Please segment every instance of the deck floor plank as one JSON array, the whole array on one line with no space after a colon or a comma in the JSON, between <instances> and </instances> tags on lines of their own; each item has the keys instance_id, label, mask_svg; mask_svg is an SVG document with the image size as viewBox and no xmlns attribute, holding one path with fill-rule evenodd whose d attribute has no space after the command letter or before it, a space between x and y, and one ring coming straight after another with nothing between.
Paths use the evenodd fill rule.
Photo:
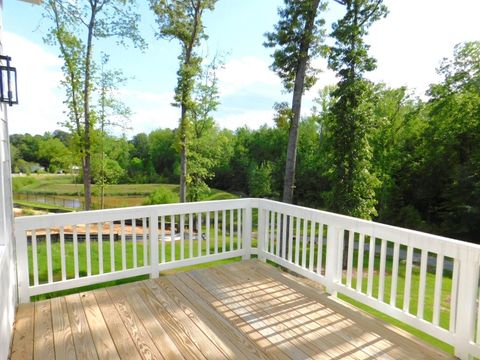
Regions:
<instances>
[{"instance_id":1,"label":"deck floor plank","mask_svg":"<svg viewBox=\"0 0 480 360\"><path fill-rule=\"evenodd\" d=\"M72 332L76 354L78 359L98 359L98 357L87 320L86 317L79 294L73 294L65 297L70 325Z\"/></svg>"},{"instance_id":2,"label":"deck floor plank","mask_svg":"<svg viewBox=\"0 0 480 360\"><path fill-rule=\"evenodd\" d=\"M335 313L357 323L363 330L375 333L379 335L383 341L387 341L391 347L395 349L396 358L413 359L453 359L453 357L429 345L424 343L410 334L396 327L389 325L378 319L370 315L347 304L329 298L327 294L316 291L290 274L278 271L272 267L259 262L251 262L246 266L254 266L256 271L262 272L265 276L270 276L277 279L293 289L325 305Z\"/></svg>"},{"instance_id":3,"label":"deck floor plank","mask_svg":"<svg viewBox=\"0 0 480 360\"><path fill-rule=\"evenodd\" d=\"M361 347L363 351L376 358L395 359L405 358L402 354L398 354L396 346L386 340L376 333L370 332L366 332L363 327L353 322L350 318L332 310L328 306L322 305L322 301L315 301L301 311L309 310L316 315L321 315L327 312L328 316L321 316L319 321L322 326L326 328L331 327L334 332L357 347ZM263 266L263 264L255 264L252 270L260 276L270 277L275 280L279 281L283 284L284 280L283 276L278 277L275 269L272 273L270 266ZM298 294L304 295L305 291L297 291L301 288L298 286L299 278L293 278L293 283L289 283L288 286L296 289ZM318 295L324 296L323 292L317 292L309 286L309 293L314 294L313 299L322 300ZM348 326L339 327L339 322L343 323ZM397 353L393 357L390 353ZM245 267L243 271L248 271Z\"/></svg>"},{"instance_id":4,"label":"deck floor plank","mask_svg":"<svg viewBox=\"0 0 480 360\"><path fill-rule=\"evenodd\" d=\"M210 319L208 312L202 312L197 310L189 299L185 298L173 285L168 279L160 278L155 281L173 301L177 307L183 310L183 311L212 342L230 358L248 360L258 359L252 354L245 354L242 344L231 338L228 332L218 331L214 331L217 327L217 323L212 322L215 318Z\"/></svg>"},{"instance_id":5,"label":"deck floor plank","mask_svg":"<svg viewBox=\"0 0 480 360\"><path fill-rule=\"evenodd\" d=\"M317 283L281 271L260 261L245 261L179 273L154 279L121 285L18 306L10 359L119 359L200 359L278 360L299 359L403 360L420 359L454 359L451 355L425 344L414 336L385 323L337 299L330 298Z\"/></svg>"},{"instance_id":6,"label":"deck floor plank","mask_svg":"<svg viewBox=\"0 0 480 360\"><path fill-rule=\"evenodd\" d=\"M196 325L183 311L176 306L174 302L157 283L156 281L151 280L144 283L153 294L164 309L164 313L162 315L164 322L169 324L169 329L171 336L175 341L177 345L185 341L188 337L188 344L192 347L192 351L199 352L207 359L215 359L228 358L228 355L232 356L234 354L228 349L219 349ZM199 350L196 350L191 346L193 345Z\"/></svg>"},{"instance_id":7,"label":"deck floor plank","mask_svg":"<svg viewBox=\"0 0 480 360\"><path fill-rule=\"evenodd\" d=\"M91 332L92 336L97 352L100 359L111 360L120 359L113 341L100 309L97 303L93 292L85 292L80 294L80 296L84 309L85 313L90 329L94 328L96 330Z\"/></svg>"},{"instance_id":8,"label":"deck floor plank","mask_svg":"<svg viewBox=\"0 0 480 360\"><path fill-rule=\"evenodd\" d=\"M132 339L106 290L107 289L98 289L94 291L95 297L103 316L119 355L123 359L139 360L142 359Z\"/></svg>"},{"instance_id":9,"label":"deck floor plank","mask_svg":"<svg viewBox=\"0 0 480 360\"><path fill-rule=\"evenodd\" d=\"M115 286L107 289L107 293L109 294L133 341L143 359L156 359L154 360L164 359L160 352L144 327L142 322L132 308L131 304L129 304L128 300L125 296L125 293L130 285L124 287L120 286Z\"/></svg>"},{"instance_id":10,"label":"deck floor plank","mask_svg":"<svg viewBox=\"0 0 480 360\"><path fill-rule=\"evenodd\" d=\"M324 316L307 309L313 302L304 297L283 284L261 276L243 267L241 273L238 272L237 268L227 269L224 275L231 278L235 274L241 274L237 281L240 287L245 282L253 284L255 293L259 294L265 303L269 304L276 312L281 314L277 317L282 321L284 326L295 329L297 333L304 336L309 345L315 345L316 355L327 355L334 358L348 354L350 358L360 360L368 358L369 355L351 345L338 335L338 331L331 331L327 328L316 322L316 318ZM337 323L338 328L343 325L341 323ZM230 274L231 270L235 272Z\"/></svg>"},{"instance_id":11,"label":"deck floor plank","mask_svg":"<svg viewBox=\"0 0 480 360\"><path fill-rule=\"evenodd\" d=\"M171 284L186 303L189 304L198 316L203 317L204 321L208 324L211 329L217 329L217 333L220 333L228 337L231 342L235 344L248 359L256 359L267 360L267 355L256 346L256 344L243 334L239 329L229 322L227 318L223 317L208 300L201 296L183 283L176 275L163 280L164 281Z\"/></svg>"},{"instance_id":12,"label":"deck floor plank","mask_svg":"<svg viewBox=\"0 0 480 360\"><path fill-rule=\"evenodd\" d=\"M76 359L75 348L74 346L72 333L70 325L66 303L64 298L60 297L49 300L51 301L52 320L55 346L55 353L56 359Z\"/></svg>"},{"instance_id":13,"label":"deck floor plank","mask_svg":"<svg viewBox=\"0 0 480 360\"><path fill-rule=\"evenodd\" d=\"M190 273L192 277L225 304L234 304L235 308L234 312L247 321L254 327L258 329L264 336L269 338L274 344L282 349L290 358L297 359L302 359L311 358L315 353L306 343L303 339L300 339L294 331L283 326L282 321L275 320L261 309L262 304L260 304L261 298L253 299L254 304L249 304L247 300L237 293L228 282L224 282L225 278L220 280L211 270L208 274L205 270L197 270ZM257 294L252 293L250 297L255 298ZM253 291L248 288L244 291Z\"/></svg>"},{"instance_id":14,"label":"deck floor plank","mask_svg":"<svg viewBox=\"0 0 480 360\"><path fill-rule=\"evenodd\" d=\"M53 329L51 309L51 305L50 300L43 300L35 303L34 345L34 358L39 359L50 359L55 358L55 350L53 334Z\"/></svg>"},{"instance_id":15,"label":"deck floor plank","mask_svg":"<svg viewBox=\"0 0 480 360\"><path fill-rule=\"evenodd\" d=\"M132 304L134 310L138 316L142 321L145 328L149 333L152 339L165 359L184 359L184 357L178 348L167 333L159 320L150 310L140 294L145 290L144 287L137 284L133 284L128 290L128 297L130 304Z\"/></svg>"},{"instance_id":16,"label":"deck floor plank","mask_svg":"<svg viewBox=\"0 0 480 360\"><path fill-rule=\"evenodd\" d=\"M348 318L330 310L326 307L298 292L277 279L270 277L266 274L259 271L260 265L255 268L250 268L244 265L240 268L236 266L229 267L228 272L237 271L241 270L243 275L248 275L257 281L268 281L268 286L259 284L258 289L270 296L271 301L280 306L287 301L292 312L298 313L309 330L309 334L316 334L319 338L313 342L319 342L324 341L328 346L338 349L336 356L338 356L338 352L343 355L348 354L353 358L365 359L373 356L378 359L393 360L393 358L384 352L384 348L372 346L381 339L379 335L366 333ZM284 295L280 292L275 292L272 283L276 287L283 289ZM360 341L355 340L360 337L364 338Z\"/></svg>"},{"instance_id":17,"label":"deck floor plank","mask_svg":"<svg viewBox=\"0 0 480 360\"><path fill-rule=\"evenodd\" d=\"M299 301L293 300L288 296L293 292L280 284L269 281L265 283L264 279L257 277L253 277L246 273L242 267L241 271L235 271L231 273L228 269L220 272L212 268L209 273L214 272L218 277L217 281L221 281L225 283L230 280L231 289L236 289L235 293L243 297L249 305L254 307L266 317L275 321L273 327L276 331L294 339L296 343L309 352L310 358L334 358L342 355L351 351L350 359L365 359L366 355L359 356L344 344L344 341L337 339L335 334L329 332L324 329L314 325L311 319L300 313L295 309L304 307L309 304L303 299ZM268 294L260 289L261 285L269 288L273 294ZM256 298L250 299L251 293L255 294ZM243 290L247 288L250 290ZM281 300L277 299L279 296Z\"/></svg>"},{"instance_id":18,"label":"deck floor plank","mask_svg":"<svg viewBox=\"0 0 480 360\"><path fill-rule=\"evenodd\" d=\"M273 359L285 360L290 358L286 354L269 339L265 337L262 333L253 327L250 323L243 319L232 310L230 306L224 304L194 280L189 273L181 273L176 276L184 285L191 289L201 297L211 304L219 314L237 328L244 334L245 334L268 356Z\"/></svg>"},{"instance_id":19,"label":"deck floor plank","mask_svg":"<svg viewBox=\"0 0 480 360\"><path fill-rule=\"evenodd\" d=\"M34 335L34 321L35 307L33 303L19 305L17 312L15 321L13 343L12 342L11 360L26 360L33 359Z\"/></svg>"}]
</instances>

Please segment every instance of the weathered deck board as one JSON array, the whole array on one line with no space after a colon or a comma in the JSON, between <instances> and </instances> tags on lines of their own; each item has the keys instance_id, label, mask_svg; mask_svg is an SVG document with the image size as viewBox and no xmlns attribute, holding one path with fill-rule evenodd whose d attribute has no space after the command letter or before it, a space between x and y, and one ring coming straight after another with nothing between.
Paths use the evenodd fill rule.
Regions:
<instances>
[{"instance_id":1,"label":"weathered deck board","mask_svg":"<svg viewBox=\"0 0 480 360\"><path fill-rule=\"evenodd\" d=\"M386 360L407 359L454 359L451 356L424 344L416 338L350 306L329 298L318 286L257 261L247 261L239 263L209 268L88 292L20 306L17 312L11 359L73 359L77 358L168 359L327 359L382 359Z\"/></svg>"},{"instance_id":2,"label":"weathered deck board","mask_svg":"<svg viewBox=\"0 0 480 360\"><path fill-rule=\"evenodd\" d=\"M43 359L50 359L55 357L52 317L50 304L50 300L46 300L35 303L34 330L34 358Z\"/></svg>"},{"instance_id":3,"label":"weathered deck board","mask_svg":"<svg viewBox=\"0 0 480 360\"><path fill-rule=\"evenodd\" d=\"M57 359L76 359L75 351L68 313L65 300L62 296L51 300L52 321L53 325L55 348L55 354Z\"/></svg>"},{"instance_id":4,"label":"weathered deck board","mask_svg":"<svg viewBox=\"0 0 480 360\"><path fill-rule=\"evenodd\" d=\"M17 312L15 322L15 334L12 347L11 360L33 359L34 331L34 311L35 309L34 304L27 304L20 307Z\"/></svg>"}]
</instances>

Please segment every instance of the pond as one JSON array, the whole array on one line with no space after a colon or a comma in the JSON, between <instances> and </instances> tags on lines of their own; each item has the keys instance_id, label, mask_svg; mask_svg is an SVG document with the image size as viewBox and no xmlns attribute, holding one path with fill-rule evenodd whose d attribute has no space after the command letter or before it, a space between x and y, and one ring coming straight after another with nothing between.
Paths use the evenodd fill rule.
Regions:
<instances>
[{"instance_id":1,"label":"pond","mask_svg":"<svg viewBox=\"0 0 480 360\"><path fill-rule=\"evenodd\" d=\"M25 194L14 193L14 200L19 200L46 204L70 208L77 210L82 210L84 207L84 201L83 197L76 196L58 195L32 194L33 193ZM115 208L122 207L139 206L143 204L145 200L145 197L135 195L137 196L105 196L105 208ZM92 209L100 209L101 200L99 196L92 196Z\"/></svg>"}]
</instances>

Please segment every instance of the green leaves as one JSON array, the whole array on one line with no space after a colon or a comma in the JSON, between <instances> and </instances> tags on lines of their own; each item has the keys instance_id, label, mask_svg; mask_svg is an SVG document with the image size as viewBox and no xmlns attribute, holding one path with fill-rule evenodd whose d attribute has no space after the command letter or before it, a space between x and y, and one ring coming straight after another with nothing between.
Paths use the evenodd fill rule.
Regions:
<instances>
[{"instance_id":1,"label":"green leaves","mask_svg":"<svg viewBox=\"0 0 480 360\"><path fill-rule=\"evenodd\" d=\"M275 32L265 34L267 40L264 42L264 46L275 49L272 57L274 60L271 67L283 81L284 86L287 91L292 91L294 86L295 79L299 66L299 62L303 60L307 61L305 89L309 89L315 84L318 71L311 64L311 59L315 58L322 53L322 44L325 34L324 26L325 22L323 18L316 18L317 13L320 13L325 10L327 4L325 1L313 0L295 1L297 0L284 0L285 7L278 11L280 19L274 28Z\"/></svg>"},{"instance_id":2,"label":"green leaves","mask_svg":"<svg viewBox=\"0 0 480 360\"><path fill-rule=\"evenodd\" d=\"M181 156L180 193L180 202L186 202L187 184L195 184L187 170L187 164L188 148L190 144L189 137L190 124L194 115L200 110L192 96L195 86L196 78L201 72L201 65L202 59L195 51L200 44L201 40L207 38L202 21L202 15L205 10L213 10L216 0L150 0L150 7L155 14L159 29L156 35L161 39L177 39L181 44L180 65L177 73L178 78L173 105L181 107L181 116L178 130L178 143ZM203 170L194 170L199 175L198 179L207 177ZM203 187L201 180L198 187Z\"/></svg>"},{"instance_id":3,"label":"green leaves","mask_svg":"<svg viewBox=\"0 0 480 360\"><path fill-rule=\"evenodd\" d=\"M372 71L375 67L375 60L368 55L368 47L363 40L371 24L382 17L386 16L387 10L380 0L343 0L337 2L345 6L346 10L345 16L334 24L332 35L335 39L335 44L330 50L328 62L331 69L337 71L340 80L336 88L331 92L335 102L330 108L332 115L329 122L331 160L332 192L329 197L331 208L335 211L353 216L370 219L377 214L375 207L377 203L375 191L380 184L372 165L372 150L370 143L375 124L373 115L374 97L372 84L363 78L365 72Z\"/></svg>"}]
</instances>

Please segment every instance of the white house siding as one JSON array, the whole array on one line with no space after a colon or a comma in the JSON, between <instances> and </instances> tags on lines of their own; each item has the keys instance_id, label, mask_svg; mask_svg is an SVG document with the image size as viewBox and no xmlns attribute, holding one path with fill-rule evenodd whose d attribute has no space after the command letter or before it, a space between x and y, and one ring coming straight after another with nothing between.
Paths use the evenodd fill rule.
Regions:
<instances>
[{"instance_id":1,"label":"white house siding","mask_svg":"<svg viewBox=\"0 0 480 360\"><path fill-rule=\"evenodd\" d=\"M16 278L12 221L13 216L12 211L11 179L9 141L8 133L7 112L6 105L0 103L0 360L4 360L8 357L10 345L17 300L17 283ZM3 1L0 0L0 53L3 53L2 42L3 24L2 20L3 10Z\"/></svg>"}]
</instances>

